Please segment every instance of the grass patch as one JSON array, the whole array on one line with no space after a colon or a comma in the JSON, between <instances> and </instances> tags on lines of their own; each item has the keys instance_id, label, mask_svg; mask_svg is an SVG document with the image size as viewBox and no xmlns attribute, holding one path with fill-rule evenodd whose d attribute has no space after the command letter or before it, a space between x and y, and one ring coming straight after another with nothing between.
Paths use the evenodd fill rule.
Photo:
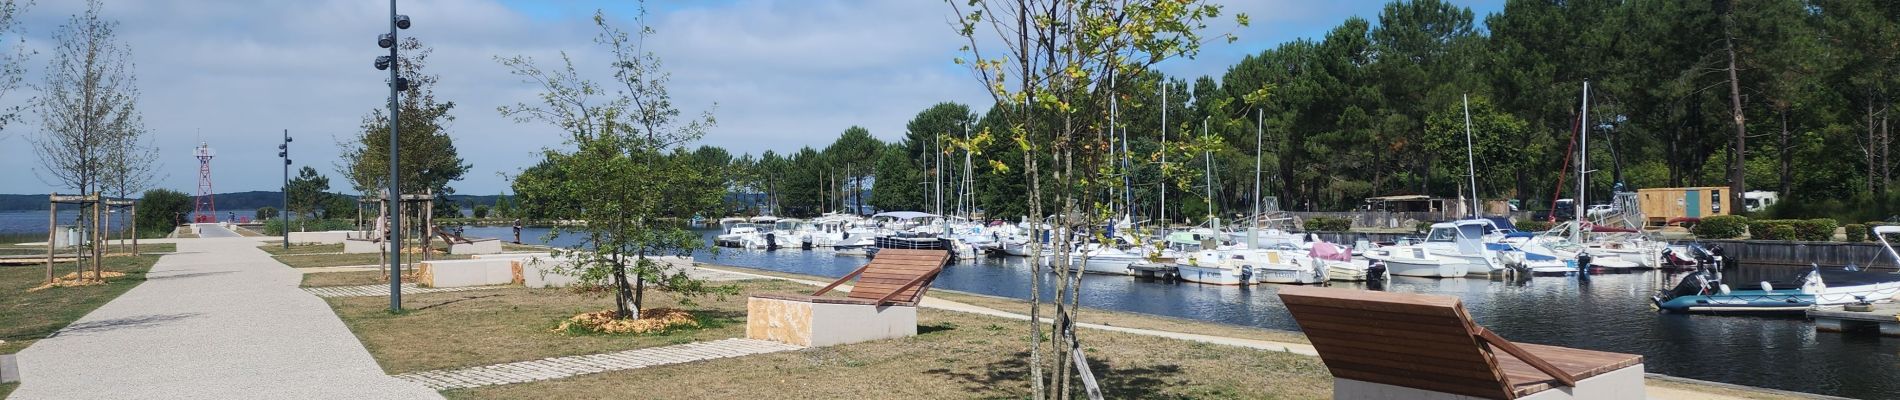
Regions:
<instances>
[{"instance_id":1,"label":"grass patch","mask_svg":"<svg viewBox=\"0 0 1900 400\"><path fill-rule=\"evenodd\" d=\"M502 245L503 252L544 252L554 250L551 248L546 246L523 244L517 244L503 240Z\"/></svg>"},{"instance_id":2,"label":"grass patch","mask_svg":"<svg viewBox=\"0 0 1900 400\"><path fill-rule=\"evenodd\" d=\"M7 244L0 246L0 256L10 256L33 255L44 256L47 251L47 246L41 245L31 245ZM176 245L169 243L141 243L137 246L139 253L168 253L176 251ZM123 245L114 244L108 245L105 249L109 256L117 254L129 254L132 248L129 244ZM72 248L57 250L55 256L70 256L73 252Z\"/></svg>"},{"instance_id":3,"label":"grass patch","mask_svg":"<svg viewBox=\"0 0 1900 400\"><path fill-rule=\"evenodd\" d=\"M406 313L389 314L386 297L334 298L326 300L389 374L484 365L562 356L592 354L743 336L745 294L758 293L794 294L811 290L805 285L776 281L743 281L741 296L698 298L693 306L684 306L665 293L648 290L646 307L675 307L691 310L703 325L697 329L676 329L657 334L635 335L572 334L551 332L560 322L581 313L594 312L613 307L611 298L588 294L578 294L562 289L513 288L463 292L412 294L405 296Z\"/></svg>"},{"instance_id":4,"label":"grass patch","mask_svg":"<svg viewBox=\"0 0 1900 400\"><path fill-rule=\"evenodd\" d=\"M920 334L916 337L602 373L531 383L446 391L449 398L577 398L596 397L687 398L852 398L869 396L883 398L1028 398L1027 327L1022 321L931 309L919 310ZM1278 398L1317 399L1330 397L1331 377L1318 358L1114 332L1081 331L1084 351L1108 398Z\"/></svg>"},{"instance_id":5,"label":"grass patch","mask_svg":"<svg viewBox=\"0 0 1900 400\"><path fill-rule=\"evenodd\" d=\"M189 226L181 226L175 230L172 237L175 238L200 238L196 233L195 234Z\"/></svg>"},{"instance_id":6,"label":"grass patch","mask_svg":"<svg viewBox=\"0 0 1900 400\"><path fill-rule=\"evenodd\" d=\"M287 255L310 254L329 254L342 253L344 244L292 244L287 251L282 244L281 240L266 242L258 247L273 256ZM376 254L369 254L373 256Z\"/></svg>"},{"instance_id":7,"label":"grass patch","mask_svg":"<svg viewBox=\"0 0 1900 400\"><path fill-rule=\"evenodd\" d=\"M104 270L126 273L124 277L110 279L107 285L55 288L31 292L25 290L45 282L45 270L43 266L0 267L0 339L7 342L0 345L0 354L13 354L30 345L33 341L46 337L144 281L146 273L159 257L155 255L127 256L105 258ZM77 268L70 263L55 264L55 273L64 274Z\"/></svg>"},{"instance_id":8,"label":"grass patch","mask_svg":"<svg viewBox=\"0 0 1900 400\"><path fill-rule=\"evenodd\" d=\"M357 286L383 284L387 284L382 272L376 271L351 271L347 272L329 272L304 274L300 287Z\"/></svg>"}]
</instances>

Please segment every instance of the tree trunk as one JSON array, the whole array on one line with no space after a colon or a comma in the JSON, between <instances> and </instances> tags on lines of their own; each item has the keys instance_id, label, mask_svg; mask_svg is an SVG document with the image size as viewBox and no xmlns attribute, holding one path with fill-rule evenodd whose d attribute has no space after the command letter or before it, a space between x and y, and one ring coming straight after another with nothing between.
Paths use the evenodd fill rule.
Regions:
<instances>
[{"instance_id":1,"label":"tree trunk","mask_svg":"<svg viewBox=\"0 0 1900 400\"><path fill-rule=\"evenodd\" d=\"M1736 57L1731 33L1725 40L1728 61L1727 70L1731 95L1732 116L1736 131L1730 169L1730 204L1731 210L1743 204L1744 192L1746 188L1745 176L1746 138L1746 129L1736 68ZM1730 15L1731 21L1734 16Z\"/></svg>"},{"instance_id":2,"label":"tree trunk","mask_svg":"<svg viewBox=\"0 0 1900 400\"><path fill-rule=\"evenodd\" d=\"M1874 108L1873 102L1870 99L1867 105L1866 113L1867 135L1867 139L1865 143L1865 158L1867 167L1866 174L1866 185L1867 189L1870 194L1877 194L1875 182L1876 173L1875 169L1878 164L1876 158L1875 147Z\"/></svg>"}]
</instances>

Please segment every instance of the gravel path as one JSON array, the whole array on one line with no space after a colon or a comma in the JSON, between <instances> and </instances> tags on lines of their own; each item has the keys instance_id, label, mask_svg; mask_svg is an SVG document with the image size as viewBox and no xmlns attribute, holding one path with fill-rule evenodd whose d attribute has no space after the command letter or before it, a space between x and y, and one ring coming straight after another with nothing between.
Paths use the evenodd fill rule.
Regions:
<instances>
[{"instance_id":1,"label":"gravel path","mask_svg":"<svg viewBox=\"0 0 1900 400\"><path fill-rule=\"evenodd\" d=\"M251 238L180 240L177 254L163 256L151 271L146 282L73 323L56 336L39 341L19 354L23 384L10 397L17 399L89 399L158 398L205 399L247 398L376 399L441 398L423 385L388 376L324 301L298 288L302 274L268 257Z\"/></svg>"}]
</instances>

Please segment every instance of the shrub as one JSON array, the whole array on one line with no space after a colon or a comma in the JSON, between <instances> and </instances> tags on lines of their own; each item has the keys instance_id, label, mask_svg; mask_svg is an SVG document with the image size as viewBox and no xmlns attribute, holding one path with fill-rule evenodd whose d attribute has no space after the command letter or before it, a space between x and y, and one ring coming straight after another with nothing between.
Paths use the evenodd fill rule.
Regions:
<instances>
[{"instance_id":1,"label":"shrub","mask_svg":"<svg viewBox=\"0 0 1900 400\"><path fill-rule=\"evenodd\" d=\"M1322 217L1314 217L1306 220L1304 226L1307 231L1314 232L1344 232L1350 230L1351 226L1351 220L1342 218Z\"/></svg>"},{"instance_id":2,"label":"shrub","mask_svg":"<svg viewBox=\"0 0 1900 400\"><path fill-rule=\"evenodd\" d=\"M479 219L482 218L487 218L491 212L490 206L484 205L477 205L473 208L473 212L472 216Z\"/></svg>"},{"instance_id":3,"label":"shrub","mask_svg":"<svg viewBox=\"0 0 1900 400\"><path fill-rule=\"evenodd\" d=\"M1527 220L1525 221L1517 222L1516 226L1520 231L1535 232L1541 232L1548 231L1554 225L1547 221L1531 220Z\"/></svg>"},{"instance_id":4,"label":"shrub","mask_svg":"<svg viewBox=\"0 0 1900 400\"><path fill-rule=\"evenodd\" d=\"M255 210L254 215L254 219L259 221L272 219L277 217L278 212L277 208L265 206L267 207L261 207Z\"/></svg>"},{"instance_id":5,"label":"shrub","mask_svg":"<svg viewBox=\"0 0 1900 400\"><path fill-rule=\"evenodd\" d=\"M1760 240L1795 240L1794 235L1782 236L1777 236L1774 227L1779 226L1788 226L1792 231L1794 223L1798 220L1782 219L1752 219L1747 224L1749 234L1751 239Z\"/></svg>"},{"instance_id":6,"label":"shrub","mask_svg":"<svg viewBox=\"0 0 1900 400\"><path fill-rule=\"evenodd\" d=\"M1765 231L1767 237L1761 237L1757 239L1776 240L1788 240L1795 237L1796 231L1793 225L1785 224L1776 224L1768 227Z\"/></svg>"},{"instance_id":7,"label":"shrub","mask_svg":"<svg viewBox=\"0 0 1900 400\"><path fill-rule=\"evenodd\" d=\"M1723 215L1704 218L1693 228L1692 233L1703 239L1730 239L1740 237L1749 224L1749 220L1745 217L1732 215Z\"/></svg>"},{"instance_id":8,"label":"shrub","mask_svg":"<svg viewBox=\"0 0 1900 400\"><path fill-rule=\"evenodd\" d=\"M1861 242L1865 241L1870 233L1869 227L1867 225L1859 224L1848 224L1844 226L1845 236L1847 242Z\"/></svg>"},{"instance_id":9,"label":"shrub","mask_svg":"<svg viewBox=\"0 0 1900 400\"><path fill-rule=\"evenodd\" d=\"M140 236L146 238L163 237L170 233L181 223L185 221L193 210L194 203L191 197L181 192L164 189L153 189L145 191L135 205L137 216L136 226Z\"/></svg>"},{"instance_id":10,"label":"shrub","mask_svg":"<svg viewBox=\"0 0 1900 400\"><path fill-rule=\"evenodd\" d=\"M1834 230L1839 226L1836 220L1828 218L1813 219L1793 221L1791 225L1794 232L1793 239L1807 241L1833 241Z\"/></svg>"}]
</instances>

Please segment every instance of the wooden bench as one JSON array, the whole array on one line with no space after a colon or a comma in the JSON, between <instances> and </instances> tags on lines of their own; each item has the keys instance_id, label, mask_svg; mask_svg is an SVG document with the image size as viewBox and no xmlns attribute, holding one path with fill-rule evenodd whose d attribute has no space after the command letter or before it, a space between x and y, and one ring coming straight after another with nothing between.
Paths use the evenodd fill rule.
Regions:
<instances>
[{"instance_id":1,"label":"wooden bench","mask_svg":"<svg viewBox=\"0 0 1900 400\"><path fill-rule=\"evenodd\" d=\"M884 249L871 262L808 296L757 295L748 298L747 338L769 340L802 346L824 346L914 336L916 332L916 306L949 257L948 251L938 250ZM819 297L854 279L858 279L846 297Z\"/></svg>"},{"instance_id":2,"label":"wooden bench","mask_svg":"<svg viewBox=\"0 0 1900 400\"><path fill-rule=\"evenodd\" d=\"M1282 286L1278 293L1335 378L1334 399L1645 399L1642 356L1585 350L1552 346L1513 343L1472 322L1458 297L1327 288Z\"/></svg>"}]
</instances>

